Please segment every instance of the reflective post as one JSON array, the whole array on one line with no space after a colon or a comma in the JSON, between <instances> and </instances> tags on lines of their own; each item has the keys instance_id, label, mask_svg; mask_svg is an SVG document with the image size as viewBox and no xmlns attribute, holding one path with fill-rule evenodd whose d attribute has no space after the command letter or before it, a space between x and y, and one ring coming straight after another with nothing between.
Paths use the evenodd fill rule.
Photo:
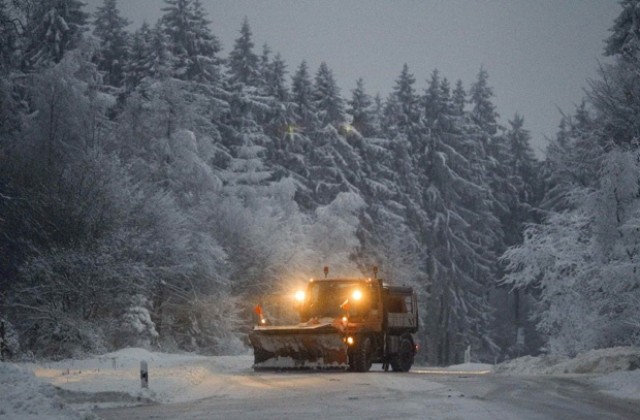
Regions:
<instances>
[{"instance_id":1,"label":"reflective post","mask_svg":"<svg viewBox=\"0 0 640 420\"><path fill-rule=\"evenodd\" d=\"M141 387L144 388L148 388L149 379L147 362L143 360L140 364L140 369Z\"/></svg>"}]
</instances>

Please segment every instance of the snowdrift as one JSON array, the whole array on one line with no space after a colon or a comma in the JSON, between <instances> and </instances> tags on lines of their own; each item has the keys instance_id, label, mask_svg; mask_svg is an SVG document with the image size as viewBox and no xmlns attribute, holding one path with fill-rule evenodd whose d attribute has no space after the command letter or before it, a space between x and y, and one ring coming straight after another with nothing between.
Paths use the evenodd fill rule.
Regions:
<instances>
[{"instance_id":1,"label":"snowdrift","mask_svg":"<svg viewBox=\"0 0 640 420\"><path fill-rule=\"evenodd\" d=\"M640 347L616 347L605 349L593 350L579 355L574 358L558 356L543 356L535 357L527 356L509 361L496 366L494 370L498 374L517 375L557 375L578 374L586 375L585 379L603 392L618 398L640 400Z\"/></svg>"},{"instance_id":2,"label":"snowdrift","mask_svg":"<svg viewBox=\"0 0 640 420\"><path fill-rule=\"evenodd\" d=\"M505 374L533 375L582 374L604 374L619 371L632 371L640 369L640 347L616 347L614 348L594 350L579 355L574 358L550 355L545 355L536 357L526 356L496 365L495 372Z\"/></svg>"}]
</instances>

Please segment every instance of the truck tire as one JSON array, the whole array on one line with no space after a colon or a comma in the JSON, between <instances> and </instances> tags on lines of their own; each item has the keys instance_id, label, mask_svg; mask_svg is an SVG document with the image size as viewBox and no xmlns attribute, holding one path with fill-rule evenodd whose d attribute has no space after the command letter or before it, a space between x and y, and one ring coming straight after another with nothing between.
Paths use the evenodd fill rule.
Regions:
<instances>
[{"instance_id":1,"label":"truck tire","mask_svg":"<svg viewBox=\"0 0 640 420\"><path fill-rule=\"evenodd\" d=\"M415 354L414 347L412 340L408 337L405 336L401 338L399 345L398 353L392 357L391 362L391 367L394 372L407 372L410 370L413 363Z\"/></svg>"},{"instance_id":2,"label":"truck tire","mask_svg":"<svg viewBox=\"0 0 640 420\"><path fill-rule=\"evenodd\" d=\"M352 354L353 358L353 363L350 363L350 366L353 371L360 372L366 372L370 370L372 363L372 343L370 337L363 337Z\"/></svg>"}]
</instances>

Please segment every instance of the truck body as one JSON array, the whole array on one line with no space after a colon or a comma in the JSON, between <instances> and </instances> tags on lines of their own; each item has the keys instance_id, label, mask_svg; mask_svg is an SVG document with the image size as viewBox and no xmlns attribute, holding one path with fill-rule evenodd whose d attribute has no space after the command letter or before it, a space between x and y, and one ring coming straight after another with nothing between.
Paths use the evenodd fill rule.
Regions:
<instances>
[{"instance_id":1,"label":"truck body","mask_svg":"<svg viewBox=\"0 0 640 420\"><path fill-rule=\"evenodd\" d=\"M260 313L260 324L254 328L249 337L254 350L254 369L323 368L335 368L363 372L368 371L373 363L381 363L386 371L390 367L395 371L409 371L413 363L417 348L414 336L418 329L418 319L416 293L409 287L396 287L385 284L381 279L351 278L309 280L306 290L297 293L300 321L297 325L268 326Z\"/></svg>"}]
</instances>

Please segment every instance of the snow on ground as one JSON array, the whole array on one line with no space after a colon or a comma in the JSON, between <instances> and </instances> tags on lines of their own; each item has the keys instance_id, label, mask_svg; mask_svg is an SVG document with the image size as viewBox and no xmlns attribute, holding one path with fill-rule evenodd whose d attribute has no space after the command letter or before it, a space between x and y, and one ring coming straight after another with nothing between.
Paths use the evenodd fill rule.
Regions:
<instances>
[{"instance_id":1,"label":"snow on ground","mask_svg":"<svg viewBox=\"0 0 640 420\"><path fill-rule=\"evenodd\" d=\"M440 368L415 366L411 371L417 373L440 374L452 375L453 374L469 374L482 375L492 373L494 369L493 365L478 363L463 363L465 364L454 365Z\"/></svg>"},{"instance_id":2,"label":"snow on ground","mask_svg":"<svg viewBox=\"0 0 640 420\"><path fill-rule=\"evenodd\" d=\"M634 399L640 400L640 347L616 347L605 349L593 350L579 355L574 358L559 356L551 356L545 355L536 357L526 356L497 365L495 369L495 373L514 375L552 375L575 374L587 374L586 379L603 392L619 398Z\"/></svg>"},{"instance_id":3,"label":"snow on ground","mask_svg":"<svg viewBox=\"0 0 640 420\"><path fill-rule=\"evenodd\" d=\"M26 363L18 364L0 363L0 418L21 419L71 419L92 418L91 409L98 407L125 406L151 402L164 403L187 402L209 397L240 399L249 398L268 384L254 379L252 367L253 357L249 355L208 357L190 354L166 354L135 348L130 348L88 359L73 359L54 362ZM466 375L494 373L510 375L574 375L579 374L599 389L619 398L640 399L640 348L620 347L589 352L572 359L547 356L519 358L496 366L473 363L441 368L415 366L412 372L419 374L452 374L460 373ZM141 389L140 364L144 360L149 366L149 389ZM385 386L393 388L394 376L381 375L370 380L383 381ZM306 381L307 375L274 378L287 382ZM304 388L304 383L292 384Z\"/></svg>"},{"instance_id":4,"label":"snow on ground","mask_svg":"<svg viewBox=\"0 0 640 420\"><path fill-rule=\"evenodd\" d=\"M253 356L223 356L211 357L189 354L169 354L149 351L138 348L128 348L90 359L78 360L67 360L38 364L27 364L37 377L53 385L68 391L87 393L122 393L121 402L151 401L161 403L168 403L189 401L211 396L214 391L224 385L225 372L238 372L251 369ZM140 376L141 361L147 361L149 376L149 389L142 388Z\"/></svg>"},{"instance_id":5,"label":"snow on ground","mask_svg":"<svg viewBox=\"0 0 640 420\"><path fill-rule=\"evenodd\" d=\"M90 418L94 416L82 417L66 405L56 393L54 387L38 380L30 370L10 363L0 363L0 418L5 418L13 420L24 420L37 419L56 420Z\"/></svg>"}]
</instances>

